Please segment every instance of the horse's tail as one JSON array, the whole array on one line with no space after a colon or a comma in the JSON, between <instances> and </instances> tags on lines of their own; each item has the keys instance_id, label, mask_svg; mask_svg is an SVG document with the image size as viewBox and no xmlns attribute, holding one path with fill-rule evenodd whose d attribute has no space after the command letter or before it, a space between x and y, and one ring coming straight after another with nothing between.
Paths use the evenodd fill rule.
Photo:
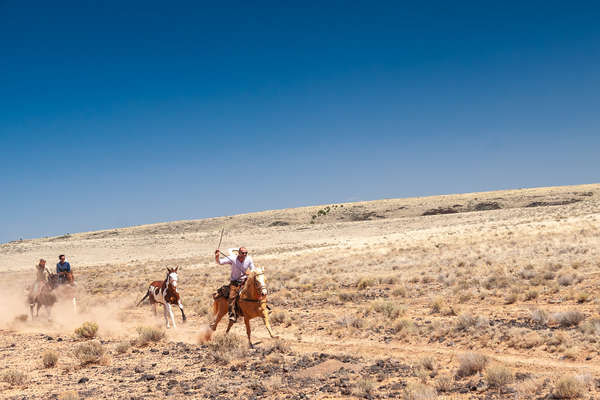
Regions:
<instances>
[{"instance_id":1,"label":"horse's tail","mask_svg":"<svg viewBox=\"0 0 600 400\"><path fill-rule=\"evenodd\" d=\"M145 299L149 297L150 293L149 289L146 293L146 295L137 303L136 307L141 305L140 304L145 300Z\"/></svg>"}]
</instances>

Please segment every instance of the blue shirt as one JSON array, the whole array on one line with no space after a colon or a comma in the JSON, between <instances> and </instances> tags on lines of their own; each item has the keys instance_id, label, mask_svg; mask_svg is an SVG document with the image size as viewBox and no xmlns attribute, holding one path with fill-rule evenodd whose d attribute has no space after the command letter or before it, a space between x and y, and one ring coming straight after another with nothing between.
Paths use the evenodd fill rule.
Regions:
<instances>
[{"instance_id":1,"label":"blue shirt","mask_svg":"<svg viewBox=\"0 0 600 400\"><path fill-rule=\"evenodd\" d=\"M70 266L69 262L64 261L66 262L64 264L58 263L57 262L56 269L57 273L62 272L70 272Z\"/></svg>"}]
</instances>

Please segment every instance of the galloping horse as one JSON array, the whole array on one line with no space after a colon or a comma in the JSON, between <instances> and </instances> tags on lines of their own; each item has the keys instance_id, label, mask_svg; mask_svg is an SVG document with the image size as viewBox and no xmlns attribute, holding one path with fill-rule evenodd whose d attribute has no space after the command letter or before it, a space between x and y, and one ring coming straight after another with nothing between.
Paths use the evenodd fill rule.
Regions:
<instances>
[{"instance_id":1,"label":"galloping horse","mask_svg":"<svg viewBox=\"0 0 600 400\"><path fill-rule=\"evenodd\" d=\"M255 270L250 272L244 286L240 291L236 306L239 306L240 315L244 317L244 321L248 338L249 345L252 349L250 320L257 317L262 317L262 318L271 338L279 338L272 333L266 301L267 290L265 278L263 269L258 266ZM213 321L209 326L214 332L218 324L224 315L228 313L228 298L220 290L214 296L213 311ZM230 320L226 332L227 334L235 321Z\"/></svg>"},{"instance_id":2,"label":"galloping horse","mask_svg":"<svg viewBox=\"0 0 600 400\"><path fill-rule=\"evenodd\" d=\"M169 318L170 317L174 328L176 328L174 317L171 306L171 304L176 305L180 308L182 314L183 322L186 323L186 317L184 313L183 307L177 287L178 281L177 271L178 267L172 269L167 266L167 275L165 281L155 281L151 283L145 296L138 302L137 306L139 306L145 299L149 297L155 316L157 313L156 308L158 302L164 306L164 315L166 323L166 327L170 329Z\"/></svg>"},{"instance_id":3,"label":"galloping horse","mask_svg":"<svg viewBox=\"0 0 600 400\"><path fill-rule=\"evenodd\" d=\"M41 286L35 285L28 294L28 302L30 306L30 311L32 319L34 319L33 309L37 304L36 317L38 317L41 306L45 306L48 311L48 315L50 312L50 308L57 302L57 297L52 291L58 286L58 276L55 274L49 273L47 282L40 282Z\"/></svg>"}]
</instances>

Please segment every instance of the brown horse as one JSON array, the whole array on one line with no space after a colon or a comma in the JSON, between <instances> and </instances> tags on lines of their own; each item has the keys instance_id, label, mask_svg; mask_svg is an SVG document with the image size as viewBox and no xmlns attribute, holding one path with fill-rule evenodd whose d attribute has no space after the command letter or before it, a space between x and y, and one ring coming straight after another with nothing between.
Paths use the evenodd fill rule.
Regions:
<instances>
[{"instance_id":1,"label":"brown horse","mask_svg":"<svg viewBox=\"0 0 600 400\"><path fill-rule=\"evenodd\" d=\"M239 306L240 315L244 317L244 321L248 338L249 345L252 349L250 320L257 317L262 317L262 318L271 338L279 338L273 334L270 323L268 308L266 302L266 283L263 269L258 266L255 270L250 272L244 285L239 294L236 305ZM218 324L224 315L228 313L228 298L222 294L218 292L214 295L213 312L213 321L209 326L214 332ZM225 332L228 333L234 322L231 319Z\"/></svg>"},{"instance_id":2,"label":"brown horse","mask_svg":"<svg viewBox=\"0 0 600 400\"><path fill-rule=\"evenodd\" d=\"M58 276L55 274L49 273L47 282L42 282L40 281L35 284L28 295L28 301L30 308L31 318L34 319L33 309L37 306L35 318L39 316L39 311L42 306L45 306L49 315L51 307L57 302L57 297L53 292L58 285Z\"/></svg>"},{"instance_id":3,"label":"brown horse","mask_svg":"<svg viewBox=\"0 0 600 400\"><path fill-rule=\"evenodd\" d=\"M186 323L186 318L177 288L178 284L178 277L177 273L178 267L172 269L167 266L167 275L164 281L155 281L150 284L146 294L138 303L137 307L147 298L149 298L151 304L152 304L155 316L157 313L156 308L158 303L164 305L164 315L166 323L166 327L169 328L169 318L170 316L174 328L176 328L174 317L172 310L171 305L177 305L181 310L183 322Z\"/></svg>"}]
</instances>

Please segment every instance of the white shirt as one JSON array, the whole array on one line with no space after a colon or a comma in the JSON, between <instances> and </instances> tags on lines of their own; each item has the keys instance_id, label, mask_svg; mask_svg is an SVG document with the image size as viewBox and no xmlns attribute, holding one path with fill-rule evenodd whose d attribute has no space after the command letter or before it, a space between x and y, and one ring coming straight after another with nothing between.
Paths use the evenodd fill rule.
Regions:
<instances>
[{"instance_id":1,"label":"white shirt","mask_svg":"<svg viewBox=\"0 0 600 400\"><path fill-rule=\"evenodd\" d=\"M238 249L229 249L228 251L230 255L228 258L219 258L219 265L224 265L228 264L232 265L231 271L230 280L233 281L241 280L246 278L246 270L249 269L252 271L255 269L252 258L248 254L242 263L232 251Z\"/></svg>"}]
</instances>

